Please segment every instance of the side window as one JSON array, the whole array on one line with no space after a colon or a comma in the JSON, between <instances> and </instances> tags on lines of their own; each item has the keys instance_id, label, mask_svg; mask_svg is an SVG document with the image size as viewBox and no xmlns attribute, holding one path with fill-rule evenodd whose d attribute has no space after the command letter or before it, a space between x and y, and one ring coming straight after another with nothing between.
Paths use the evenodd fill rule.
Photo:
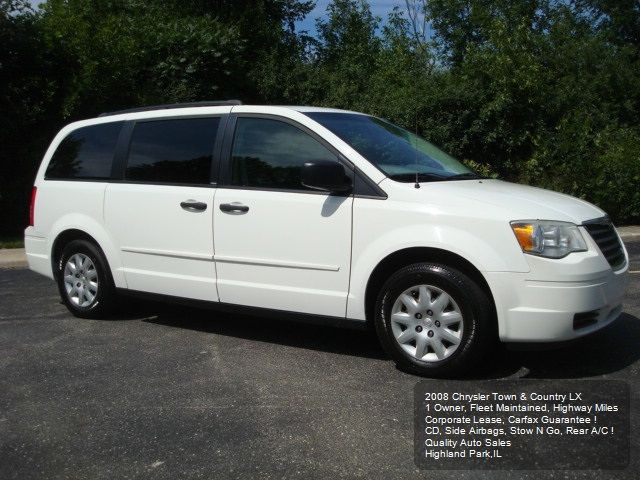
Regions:
<instances>
[{"instance_id":1,"label":"side window","mask_svg":"<svg viewBox=\"0 0 640 480\"><path fill-rule=\"evenodd\" d=\"M113 122L79 128L70 133L59 145L52 157L45 173L45 179L110 179L114 153L119 135L123 122Z\"/></svg>"},{"instance_id":2,"label":"side window","mask_svg":"<svg viewBox=\"0 0 640 480\"><path fill-rule=\"evenodd\" d=\"M177 119L144 121L136 123L132 135L125 174L125 180L165 183L209 184L213 150L220 118L214 117L201 118Z\"/></svg>"},{"instance_id":3,"label":"side window","mask_svg":"<svg viewBox=\"0 0 640 480\"><path fill-rule=\"evenodd\" d=\"M275 189L300 190L310 190L301 184L301 167L307 162L315 160L338 160L334 154L305 132L287 123L271 119L239 117L237 121L232 153L231 178L231 185Z\"/></svg>"}]
</instances>

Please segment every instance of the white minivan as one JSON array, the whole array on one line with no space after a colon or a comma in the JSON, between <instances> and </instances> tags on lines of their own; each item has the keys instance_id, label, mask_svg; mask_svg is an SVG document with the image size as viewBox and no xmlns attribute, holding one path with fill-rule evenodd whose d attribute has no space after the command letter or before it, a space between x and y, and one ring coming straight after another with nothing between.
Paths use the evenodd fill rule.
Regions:
<instances>
[{"instance_id":1,"label":"white minivan","mask_svg":"<svg viewBox=\"0 0 640 480\"><path fill-rule=\"evenodd\" d=\"M374 327L385 350L402 369L429 376L460 374L475 364L495 338L505 342L544 342L569 340L600 329L618 318L627 279L628 255L612 223L602 210L584 201L563 194L482 177L425 140L382 119L355 112L313 107L250 106L232 101L157 106L110 113L68 125L55 137L44 157L33 187L30 224L24 235L29 268L56 280L65 306L77 317L101 317L113 309L120 294L146 294L241 311L359 328Z\"/></svg>"}]
</instances>

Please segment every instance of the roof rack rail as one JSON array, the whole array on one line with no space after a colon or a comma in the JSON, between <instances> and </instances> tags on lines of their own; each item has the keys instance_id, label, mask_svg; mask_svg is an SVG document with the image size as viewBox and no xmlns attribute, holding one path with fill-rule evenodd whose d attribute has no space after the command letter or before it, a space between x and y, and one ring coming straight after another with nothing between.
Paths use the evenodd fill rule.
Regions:
<instances>
[{"instance_id":1,"label":"roof rack rail","mask_svg":"<svg viewBox=\"0 0 640 480\"><path fill-rule=\"evenodd\" d=\"M110 112L105 112L100 114L99 117L111 116L120 114L141 112L157 110L182 108L197 107L226 106L242 105L241 100L225 100L221 101L204 101L180 103L158 105L146 106Z\"/></svg>"}]
</instances>

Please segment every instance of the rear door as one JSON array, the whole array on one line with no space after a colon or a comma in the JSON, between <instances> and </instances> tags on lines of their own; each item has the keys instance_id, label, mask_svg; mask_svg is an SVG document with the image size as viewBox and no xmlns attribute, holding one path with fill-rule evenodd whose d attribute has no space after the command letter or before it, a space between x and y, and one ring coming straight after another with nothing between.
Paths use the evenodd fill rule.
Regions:
<instances>
[{"instance_id":1,"label":"rear door","mask_svg":"<svg viewBox=\"0 0 640 480\"><path fill-rule=\"evenodd\" d=\"M119 182L108 184L105 199L105 218L108 229L120 251L122 268L129 289L201 300L217 301L215 264L213 258L213 201L215 190L215 165L217 137L222 131L223 115L138 120L127 126L131 131L127 149L121 152Z\"/></svg>"},{"instance_id":2,"label":"rear door","mask_svg":"<svg viewBox=\"0 0 640 480\"><path fill-rule=\"evenodd\" d=\"M222 182L216 193L213 212L218 288L221 302L297 312L344 317L349 286L353 195L334 195L309 189L301 184L301 168L305 162L317 160L340 161L336 152L319 138L300 125L281 117L240 114L229 119L229 128L234 130L230 144L224 149Z\"/></svg>"}]
</instances>

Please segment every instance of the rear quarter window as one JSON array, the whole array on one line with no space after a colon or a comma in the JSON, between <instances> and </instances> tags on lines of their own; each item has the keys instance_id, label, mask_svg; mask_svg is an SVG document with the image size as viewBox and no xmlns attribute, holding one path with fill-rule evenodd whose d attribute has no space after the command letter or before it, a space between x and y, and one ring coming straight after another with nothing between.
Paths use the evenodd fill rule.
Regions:
<instances>
[{"instance_id":1,"label":"rear quarter window","mask_svg":"<svg viewBox=\"0 0 640 480\"><path fill-rule=\"evenodd\" d=\"M113 122L83 127L75 130L62 140L51 158L45 174L45 179L110 179L111 171L115 149L120 131L124 122Z\"/></svg>"}]
</instances>

